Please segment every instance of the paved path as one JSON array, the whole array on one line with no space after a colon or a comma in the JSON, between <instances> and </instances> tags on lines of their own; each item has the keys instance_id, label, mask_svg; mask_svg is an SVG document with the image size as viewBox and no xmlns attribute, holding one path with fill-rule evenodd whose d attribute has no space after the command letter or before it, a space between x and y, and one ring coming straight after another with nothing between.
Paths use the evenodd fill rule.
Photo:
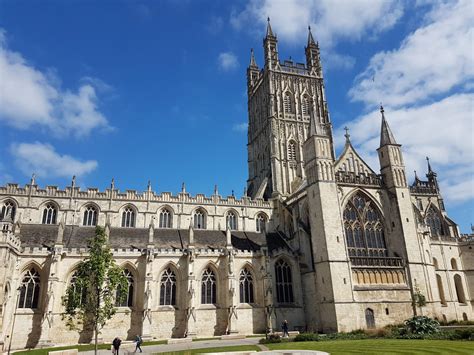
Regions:
<instances>
[{"instance_id":1,"label":"paved path","mask_svg":"<svg viewBox=\"0 0 474 355\"><path fill-rule=\"evenodd\" d=\"M287 350L276 352L267 352L268 348L263 345L258 344L260 338L244 338L246 339L218 340L194 341L195 342L172 344L162 344L158 345L142 346L143 354L180 351L192 349L200 349L230 346L253 345L259 346L261 350L267 350L264 354L287 354L291 353L296 354L309 354L328 355L327 353L316 351L295 351ZM111 350L98 350L99 355L111 355ZM93 355L94 351L88 351L86 352L81 352L80 355ZM120 351L120 355L125 355L125 352Z\"/></svg>"}]
</instances>

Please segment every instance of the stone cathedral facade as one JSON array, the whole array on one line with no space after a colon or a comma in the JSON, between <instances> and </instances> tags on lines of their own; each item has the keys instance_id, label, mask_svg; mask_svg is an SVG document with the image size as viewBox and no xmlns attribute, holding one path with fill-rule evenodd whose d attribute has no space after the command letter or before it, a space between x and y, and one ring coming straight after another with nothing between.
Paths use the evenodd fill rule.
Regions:
<instances>
[{"instance_id":1,"label":"stone cathedral facade","mask_svg":"<svg viewBox=\"0 0 474 355\"><path fill-rule=\"evenodd\" d=\"M221 196L216 188L213 196L190 195L183 186L179 194L155 193L149 185L145 192L116 190L114 182L104 191L89 187L85 192L75 185L75 178L64 190L53 186L39 187L33 178L27 185L9 184L0 188L0 259L1 341L5 349L91 341L89 329L69 331L62 319L61 299L74 277L75 266L87 255L86 242L94 233L94 225L104 226L117 263L122 267L129 283L127 297L118 307L118 312L103 330L101 336L106 342L115 337L131 338L140 333L144 338L197 337L235 333L248 334L280 329L281 322L287 318L291 329L330 332L379 327L401 322L414 314L412 303L414 293L420 292L428 299L422 313L444 321L473 319L474 281L474 236L460 234L457 225L447 215L435 173L429 164L425 180L407 181L401 145L396 142L382 108L379 156L380 172L373 171L355 150L347 132L345 146L340 156L336 157L318 46L309 31L305 64L279 60L277 39L268 23L264 44L264 66L259 68L252 52L248 71L248 181L244 197Z\"/></svg>"}]
</instances>

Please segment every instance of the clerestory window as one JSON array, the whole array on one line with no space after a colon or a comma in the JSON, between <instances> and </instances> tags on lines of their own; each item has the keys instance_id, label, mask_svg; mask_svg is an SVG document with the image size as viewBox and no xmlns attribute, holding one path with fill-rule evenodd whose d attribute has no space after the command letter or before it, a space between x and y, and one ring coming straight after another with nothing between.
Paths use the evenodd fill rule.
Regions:
<instances>
[{"instance_id":1,"label":"clerestory window","mask_svg":"<svg viewBox=\"0 0 474 355\"><path fill-rule=\"evenodd\" d=\"M47 204L43 211L42 224L56 224L57 216L57 209L55 205L50 203L51 204Z\"/></svg>"},{"instance_id":2,"label":"clerestory window","mask_svg":"<svg viewBox=\"0 0 474 355\"><path fill-rule=\"evenodd\" d=\"M3 204L0 211L0 221L7 217L8 216L10 216L12 221L14 221L16 210L16 206L12 201L8 200L3 203Z\"/></svg>"},{"instance_id":3,"label":"clerestory window","mask_svg":"<svg viewBox=\"0 0 474 355\"><path fill-rule=\"evenodd\" d=\"M172 226L172 215L170 211L166 208L163 208L160 213L159 220L159 228L171 228Z\"/></svg>"},{"instance_id":4,"label":"clerestory window","mask_svg":"<svg viewBox=\"0 0 474 355\"><path fill-rule=\"evenodd\" d=\"M226 225L232 230L236 230L238 229L237 216L233 211L229 211L226 216Z\"/></svg>"},{"instance_id":5,"label":"clerestory window","mask_svg":"<svg viewBox=\"0 0 474 355\"><path fill-rule=\"evenodd\" d=\"M122 213L122 227L132 228L135 227L136 217L136 216L135 212L133 208L129 206L130 207L126 207Z\"/></svg>"},{"instance_id":6,"label":"clerestory window","mask_svg":"<svg viewBox=\"0 0 474 355\"><path fill-rule=\"evenodd\" d=\"M257 215L256 220L256 231L260 233L261 233L265 232L266 228L266 216L262 213L261 213Z\"/></svg>"},{"instance_id":7,"label":"clerestory window","mask_svg":"<svg viewBox=\"0 0 474 355\"><path fill-rule=\"evenodd\" d=\"M94 206L87 206L85 210L84 209L83 224L85 226L96 226L97 224L98 211L97 210Z\"/></svg>"},{"instance_id":8,"label":"clerestory window","mask_svg":"<svg viewBox=\"0 0 474 355\"><path fill-rule=\"evenodd\" d=\"M193 217L194 223L194 225L193 223L195 229L206 229L206 216L205 212L201 209L197 209L199 210L196 210Z\"/></svg>"}]
</instances>

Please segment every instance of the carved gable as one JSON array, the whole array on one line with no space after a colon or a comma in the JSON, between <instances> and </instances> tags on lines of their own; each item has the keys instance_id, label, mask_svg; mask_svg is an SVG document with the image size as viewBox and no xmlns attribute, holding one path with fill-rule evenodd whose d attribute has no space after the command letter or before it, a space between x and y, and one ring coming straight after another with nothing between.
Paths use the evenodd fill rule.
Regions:
<instances>
[{"instance_id":1,"label":"carved gable","mask_svg":"<svg viewBox=\"0 0 474 355\"><path fill-rule=\"evenodd\" d=\"M347 143L343 152L336 162L335 167L335 172L352 173L358 176L362 174L367 176L376 174L362 159L355 150L350 143Z\"/></svg>"}]
</instances>

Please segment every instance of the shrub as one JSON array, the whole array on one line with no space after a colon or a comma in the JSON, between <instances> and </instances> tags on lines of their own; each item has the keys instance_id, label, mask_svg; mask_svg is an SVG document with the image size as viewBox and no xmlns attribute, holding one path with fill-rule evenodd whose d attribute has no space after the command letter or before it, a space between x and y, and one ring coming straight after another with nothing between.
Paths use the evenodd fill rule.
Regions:
<instances>
[{"instance_id":1,"label":"shrub","mask_svg":"<svg viewBox=\"0 0 474 355\"><path fill-rule=\"evenodd\" d=\"M274 343L278 343L282 342L282 338L277 334L269 334L267 338L262 339L258 342L261 344Z\"/></svg>"},{"instance_id":2,"label":"shrub","mask_svg":"<svg viewBox=\"0 0 474 355\"><path fill-rule=\"evenodd\" d=\"M435 333L439 331L439 323L435 320L425 316L415 316L405 321L405 325L409 333L416 335L426 335Z\"/></svg>"},{"instance_id":3,"label":"shrub","mask_svg":"<svg viewBox=\"0 0 474 355\"><path fill-rule=\"evenodd\" d=\"M319 341L320 339L320 338L319 334L313 333L300 333L302 334L298 334L294 339L294 341L298 342L309 341Z\"/></svg>"}]
</instances>

